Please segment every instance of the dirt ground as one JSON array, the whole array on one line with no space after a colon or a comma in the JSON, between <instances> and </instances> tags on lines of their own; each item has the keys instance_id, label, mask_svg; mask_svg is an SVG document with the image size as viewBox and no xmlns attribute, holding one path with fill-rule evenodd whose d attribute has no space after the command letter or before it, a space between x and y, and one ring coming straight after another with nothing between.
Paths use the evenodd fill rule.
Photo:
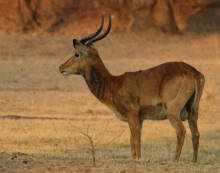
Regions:
<instances>
[{"instance_id":1,"label":"dirt ground","mask_svg":"<svg viewBox=\"0 0 220 173\"><path fill-rule=\"evenodd\" d=\"M79 76L71 76L65 77L60 74L58 70L59 65L69 58L73 52L72 43L72 36L42 36L18 35L0 35L0 42L0 148L0 172L114 172L119 173L154 172L220 172L220 109L219 105L220 101L220 34L218 33L177 35L170 36L155 32L145 33L128 32L110 34L107 38L95 44L106 66L112 74L117 75L129 71L144 69L169 61L183 61L192 65L205 75L206 82L200 106L199 125L201 136L199 160L197 164L191 164L192 153L191 138L187 123L185 123L187 130L187 135L179 164L172 163L172 158L175 150L176 140L175 133L168 121L145 121L142 135L142 150L143 158L139 161L130 160L129 135L129 130L126 123L119 121L112 112L98 101L89 91L83 78ZM91 156L87 139L79 133L88 129L96 145L96 167L91 166Z\"/></svg>"}]
</instances>

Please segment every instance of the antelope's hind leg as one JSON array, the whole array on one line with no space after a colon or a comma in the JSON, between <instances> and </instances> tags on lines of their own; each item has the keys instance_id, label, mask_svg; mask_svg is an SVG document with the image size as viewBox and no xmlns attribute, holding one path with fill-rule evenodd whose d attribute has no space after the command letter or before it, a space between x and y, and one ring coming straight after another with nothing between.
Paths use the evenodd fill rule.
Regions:
<instances>
[{"instance_id":1,"label":"antelope's hind leg","mask_svg":"<svg viewBox=\"0 0 220 173\"><path fill-rule=\"evenodd\" d=\"M182 122L180 113L184 106L186 101L184 100L186 99L181 99L181 94L179 93L174 100L167 104L166 113L167 113L167 117L174 129L175 129L177 137L177 143L176 150L174 158L174 161L177 162L179 161L180 156L184 142L186 131L183 122Z\"/></svg>"},{"instance_id":2,"label":"antelope's hind leg","mask_svg":"<svg viewBox=\"0 0 220 173\"><path fill-rule=\"evenodd\" d=\"M177 138L177 143L175 155L173 160L176 162L180 161L179 160L182 149L184 143L185 135L186 131L184 126L181 120L180 116L178 112L174 112L170 111L166 113L168 114L167 115L169 120L171 124L174 128L176 132Z\"/></svg>"},{"instance_id":3,"label":"antelope's hind leg","mask_svg":"<svg viewBox=\"0 0 220 173\"><path fill-rule=\"evenodd\" d=\"M181 152L184 142L186 131L183 123L181 119L181 111L185 108L186 104L189 100L189 99L193 94L195 89L194 88L194 83L193 79L185 77L184 77L177 81L173 80L172 84L168 83L170 87L164 87L162 95L163 100L165 104L165 106L167 117L174 128L176 132L177 138L177 143L176 150L174 158L174 161L178 162L180 157Z\"/></svg>"},{"instance_id":4,"label":"antelope's hind leg","mask_svg":"<svg viewBox=\"0 0 220 173\"><path fill-rule=\"evenodd\" d=\"M199 107L200 99L202 95L203 90L205 82L205 79L203 75L201 73L198 79L197 77L195 93L193 100L189 105L189 112L190 112L189 116L188 121L192 136L193 152L193 162L197 162L198 152L199 147L199 143L200 133L199 133L197 124L198 116Z\"/></svg>"},{"instance_id":5,"label":"antelope's hind leg","mask_svg":"<svg viewBox=\"0 0 220 173\"><path fill-rule=\"evenodd\" d=\"M199 141L200 135L198 130L197 121L193 115L192 113L189 117L188 121L192 136L193 152L193 162L197 162L198 152L199 145Z\"/></svg>"}]
</instances>

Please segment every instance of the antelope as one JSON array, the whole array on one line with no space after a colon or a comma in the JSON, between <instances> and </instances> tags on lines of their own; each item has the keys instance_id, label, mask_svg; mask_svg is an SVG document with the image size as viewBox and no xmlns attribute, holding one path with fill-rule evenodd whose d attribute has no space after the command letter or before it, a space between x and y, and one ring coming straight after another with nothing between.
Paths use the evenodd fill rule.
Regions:
<instances>
[{"instance_id":1,"label":"antelope","mask_svg":"<svg viewBox=\"0 0 220 173\"><path fill-rule=\"evenodd\" d=\"M204 75L190 65L183 62L169 62L144 70L133 72L125 72L124 74L117 76L112 75L105 66L99 55L97 50L92 46L95 42L100 40L107 36L111 28L111 17L109 14L109 23L107 29L101 35L100 33L102 30L104 21L104 17L102 14L101 23L96 32L83 37L79 40L73 38L74 55L64 63L60 65L59 70L63 75L69 75L73 74L82 75L93 95L101 102L111 109L120 120L128 123L131 132L130 139L131 151L133 159L141 159L141 133L143 121L146 119L151 120L163 120L168 119L176 132L177 140L177 144L174 159L178 163L184 141L186 131L182 121L188 120L192 136L193 152L193 162L197 161L200 134L197 125L199 104L205 81Z\"/></svg>"}]
</instances>

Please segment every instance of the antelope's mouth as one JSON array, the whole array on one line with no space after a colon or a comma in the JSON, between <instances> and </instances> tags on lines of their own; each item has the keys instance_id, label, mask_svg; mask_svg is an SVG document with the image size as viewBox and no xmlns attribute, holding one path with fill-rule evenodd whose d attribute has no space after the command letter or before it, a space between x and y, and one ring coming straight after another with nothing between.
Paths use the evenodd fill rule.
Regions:
<instances>
[{"instance_id":1,"label":"antelope's mouth","mask_svg":"<svg viewBox=\"0 0 220 173\"><path fill-rule=\"evenodd\" d=\"M59 70L62 75L66 76L70 74L71 73L69 73L64 70L60 68L62 67L59 67Z\"/></svg>"},{"instance_id":2,"label":"antelope's mouth","mask_svg":"<svg viewBox=\"0 0 220 173\"><path fill-rule=\"evenodd\" d=\"M67 76L71 74L65 71L61 71L60 73L65 76Z\"/></svg>"}]
</instances>

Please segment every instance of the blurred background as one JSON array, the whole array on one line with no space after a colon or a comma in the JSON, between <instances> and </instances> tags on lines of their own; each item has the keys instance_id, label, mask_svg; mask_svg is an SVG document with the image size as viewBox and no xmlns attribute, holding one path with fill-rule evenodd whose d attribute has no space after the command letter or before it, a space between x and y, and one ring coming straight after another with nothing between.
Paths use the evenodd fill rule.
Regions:
<instances>
[{"instance_id":1,"label":"blurred background","mask_svg":"<svg viewBox=\"0 0 220 173\"><path fill-rule=\"evenodd\" d=\"M0 138L0 172L44 172L112 172L116 173L157 172L220 172L219 164L220 160L220 96L220 0L61 0L0 0ZM92 95L82 77L77 75L63 76L59 73L58 67L73 55L72 38L79 38L96 30L100 24L101 14L105 14L105 29L108 22L108 14L112 14L112 27L111 32L105 39L98 41L94 45L108 70L114 75L120 75L127 71L135 71L149 68L170 61L183 61L190 64L205 75L206 82L200 105L199 116L199 128L201 135L199 160L198 164L191 164L192 152L191 135L188 127L188 123L184 121L187 131L186 139L181 156L181 164L177 165L171 162L175 151L176 141L175 132L168 121L145 121L142 134L142 159L136 162L130 160L130 133L127 124L118 120L115 115ZM97 167L91 167L91 146L88 140L79 132L88 133L95 145Z\"/></svg>"},{"instance_id":2,"label":"blurred background","mask_svg":"<svg viewBox=\"0 0 220 173\"><path fill-rule=\"evenodd\" d=\"M217 23L218 23L220 14L219 15L220 1L218 0L105 0L107 1L99 0L79 0L81 1L73 0L65 0L61 1L57 0L18 0L8 1L0 0L0 33L51 33L62 34L75 33L80 34L80 32L85 33L96 28L98 22L101 14L112 14L113 20L113 26L112 31L124 31L137 29L138 30L145 30L149 29L158 30L163 32L176 33L182 33L186 30L196 32L219 30L219 25L212 26Z\"/></svg>"}]
</instances>

